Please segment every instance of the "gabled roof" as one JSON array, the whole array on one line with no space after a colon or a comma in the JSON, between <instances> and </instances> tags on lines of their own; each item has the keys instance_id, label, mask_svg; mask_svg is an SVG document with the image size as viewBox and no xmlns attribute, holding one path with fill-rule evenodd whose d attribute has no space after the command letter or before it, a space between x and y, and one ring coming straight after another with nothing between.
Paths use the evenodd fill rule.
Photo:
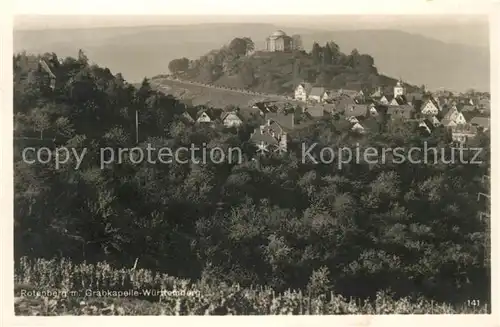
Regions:
<instances>
[{"instance_id":1,"label":"gabled roof","mask_svg":"<svg viewBox=\"0 0 500 327\"><path fill-rule=\"evenodd\" d=\"M436 125L440 124L439 118L438 120L437 117L433 116L430 118L430 122L434 125Z\"/></svg>"},{"instance_id":2,"label":"gabled roof","mask_svg":"<svg viewBox=\"0 0 500 327\"><path fill-rule=\"evenodd\" d=\"M356 123L352 126L351 130L356 131L360 131L360 132L364 131L364 127L358 122Z\"/></svg>"},{"instance_id":3,"label":"gabled roof","mask_svg":"<svg viewBox=\"0 0 500 327\"><path fill-rule=\"evenodd\" d=\"M305 111L313 117L320 117L324 116L324 113L326 109L326 107L320 104L315 104L317 105L308 106Z\"/></svg>"},{"instance_id":4,"label":"gabled roof","mask_svg":"<svg viewBox=\"0 0 500 327\"><path fill-rule=\"evenodd\" d=\"M339 92L340 94L344 94L352 98L356 97L360 95L360 91L356 90L348 89L340 89Z\"/></svg>"},{"instance_id":5,"label":"gabled roof","mask_svg":"<svg viewBox=\"0 0 500 327\"><path fill-rule=\"evenodd\" d=\"M356 117L361 116L366 116L368 112L368 106L364 104L355 104L353 105L347 106L345 113L346 116L352 116Z\"/></svg>"},{"instance_id":6,"label":"gabled roof","mask_svg":"<svg viewBox=\"0 0 500 327\"><path fill-rule=\"evenodd\" d=\"M416 111L420 112L429 102L431 103L439 110L440 107L436 100L433 97L425 96L420 100L414 100L412 103L416 110Z\"/></svg>"},{"instance_id":7,"label":"gabled roof","mask_svg":"<svg viewBox=\"0 0 500 327\"><path fill-rule=\"evenodd\" d=\"M265 114L265 119L273 121L279 124L285 131L289 131L293 129L294 127L294 114L270 113Z\"/></svg>"},{"instance_id":8,"label":"gabled roof","mask_svg":"<svg viewBox=\"0 0 500 327\"><path fill-rule=\"evenodd\" d=\"M325 112L332 113L337 111L337 108L335 104L331 103L324 103L323 105L323 109Z\"/></svg>"},{"instance_id":9,"label":"gabled roof","mask_svg":"<svg viewBox=\"0 0 500 327\"><path fill-rule=\"evenodd\" d=\"M476 134L477 132L477 128L474 126L470 124L465 124L463 125L457 125L452 127L452 132L457 133L472 134Z\"/></svg>"},{"instance_id":10,"label":"gabled roof","mask_svg":"<svg viewBox=\"0 0 500 327\"><path fill-rule=\"evenodd\" d=\"M489 108L491 101L490 103L490 99L484 98L480 99L479 99L478 103L479 105L488 106Z\"/></svg>"},{"instance_id":11,"label":"gabled roof","mask_svg":"<svg viewBox=\"0 0 500 327\"><path fill-rule=\"evenodd\" d=\"M398 116L408 119L411 118L413 107L409 105L405 104L406 105L396 106L389 106L386 114Z\"/></svg>"},{"instance_id":12,"label":"gabled roof","mask_svg":"<svg viewBox=\"0 0 500 327\"><path fill-rule=\"evenodd\" d=\"M448 127L449 125L453 125L457 126L455 125L457 124L452 121L448 119L444 118L441 120L441 124L446 127Z\"/></svg>"},{"instance_id":13,"label":"gabled roof","mask_svg":"<svg viewBox=\"0 0 500 327\"><path fill-rule=\"evenodd\" d=\"M431 133L431 129L430 128L425 121L420 121L418 125L419 128L423 128L429 133Z\"/></svg>"},{"instance_id":14,"label":"gabled roof","mask_svg":"<svg viewBox=\"0 0 500 327\"><path fill-rule=\"evenodd\" d=\"M408 103L408 102L404 95L401 95L396 97L392 100L395 100L396 101L398 105L404 105Z\"/></svg>"},{"instance_id":15,"label":"gabled roof","mask_svg":"<svg viewBox=\"0 0 500 327\"><path fill-rule=\"evenodd\" d=\"M475 109L475 107L471 105L467 104L462 106L460 111L463 112L467 112L474 111Z\"/></svg>"},{"instance_id":16,"label":"gabled roof","mask_svg":"<svg viewBox=\"0 0 500 327\"><path fill-rule=\"evenodd\" d=\"M413 101L418 100L423 100L423 94L419 92L411 92L413 93L408 93L405 95L406 97L407 102L413 103Z\"/></svg>"},{"instance_id":17,"label":"gabled roof","mask_svg":"<svg viewBox=\"0 0 500 327\"><path fill-rule=\"evenodd\" d=\"M230 111L228 112L223 112L221 113L221 117L220 117L223 122L229 115L233 115L237 117L240 121L241 119L236 111Z\"/></svg>"},{"instance_id":18,"label":"gabled roof","mask_svg":"<svg viewBox=\"0 0 500 327\"><path fill-rule=\"evenodd\" d=\"M311 96L316 96L320 97L324 94L325 90L325 88L323 87L312 87L309 94Z\"/></svg>"},{"instance_id":19,"label":"gabled roof","mask_svg":"<svg viewBox=\"0 0 500 327\"><path fill-rule=\"evenodd\" d=\"M311 83L303 82L301 83L300 83L296 86L299 87L297 86L302 86L305 90L308 95L310 93L312 88L313 88Z\"/></svg>"},{"instance_id":20,"label":"gabled roof","mask_svg":"<svg viewBox=\"0 0 500 327\"><path fill-rule=\"evenodd\" d=\"M197 113L196 119L201 118L199 117L203 115L204 112L211 120L214 120L216 118L210 110L206 109L200 109Z\"/></svg>"},{"instance_id":21,"label":"gabled roof","mask_svg":"<svg viewBox=\"0 0 500 327\"><path fill-rule=\"evenodd\" d=\"M262 134L260 128L256 128L250 137L250 141L254 143L260 144L262 142L265 144L277 145L279 143L278 140L268 133L264 132Z\"/></svg>"},{"instance_id":22,"label":"gabled roof","mask_svg":"<svg viewBox=\"0 0 500 327\"><path fill-rule=\"evenodd\" d=\"M381 98L383 94L382 95L382 90L379 88L375 90L370 96L370 97L375 98Z\"/></svg>"},{"instance_id":23,"label":"gabled roof","mask_svg":"<svg viewBox=\"0 0 500 327\"><path fill-rule=\"evenodd\" d=\"M342 98L335 101L335 105L338 111L345 111L349 105L355 105L356 103L353 98L344 97L346 98Z\"/></svg>"},{"instance_id":24,"label":"gabled roof","mask_svg":"<svg viewBox=\"0 0 500 327\"><path fill-rule=\"evenodd\" d=\"M194 122L194 118L188 113L190 112L184 111L181 116L181 119L183 119L189 122Z\"/></svg>"}]
</instances>

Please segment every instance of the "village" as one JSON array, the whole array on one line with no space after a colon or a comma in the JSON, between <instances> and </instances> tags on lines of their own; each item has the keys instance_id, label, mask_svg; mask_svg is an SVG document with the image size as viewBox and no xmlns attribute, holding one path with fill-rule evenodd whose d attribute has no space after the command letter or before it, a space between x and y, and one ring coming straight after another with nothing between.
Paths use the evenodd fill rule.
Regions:
<instances>
[{"instance_id":1,"label":"village","mask_svg":"<svg viewBox=\"0 0 500 327\"><path fill-rule=\"evenodd\" d=\"M437 128L443 127L451 132L452 140L462 145L476 136L480 132L488 132L490 127L490 95L468 93L456 95L448 91L429 92L424 89L415 92L407 92L405 83L400 79L394 86L378 87L370 94L365 94L364 90L346 89L332 90L306 82L297 83L293 95L270 95L262 94L264 101L251 101L247 107L241 108L230 105L223 110L208 107L197 112L195 116L184 110L182 121L189 124L209 124L213 126L220 124L227 128L238 128L255 113L265 122L255 129L248 140L259 148L272 148L280 152L286 152L289 139L288 134L295 129L306 126L315 120L331 118L333 120L343 119L349 122L351 131L362 134L368 132L376 133L381 131L384 124L389 121L413 122L416 128L429 135ZM50 88L53 89L55 84L55 76L44 60L40 60L41 68L50 76ZM235 90L235 92L251 93L245 90Z\"/></svg>"}]
</instances>

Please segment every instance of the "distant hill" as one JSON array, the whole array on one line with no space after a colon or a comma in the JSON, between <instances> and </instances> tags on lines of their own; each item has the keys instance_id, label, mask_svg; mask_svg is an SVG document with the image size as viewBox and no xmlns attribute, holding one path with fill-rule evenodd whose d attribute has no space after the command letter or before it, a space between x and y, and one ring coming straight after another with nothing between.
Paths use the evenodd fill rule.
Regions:
<instances>
[{"instance_id":1,"label":"distant hill","mask_svg":"<svg viewBox=\"0 0 500 327\"><path fill-rule=\"evenodd\" d=\"M237 36L247 36L253 39L257 49L264 47L264 38L278 28L284 29L288 34L301 33L305 48L309 50L314 40L320 43L332 40L339 44L341 51L348 53L354 48L373 56L379 72L389 76L400 77L413 84L426 84L429 89L444 87L452 90L461 91L471 88L482 90L489 90L489 48L446 43L418 35L394 30L324 31L302 28L282 27L269 24L206 24L183 26L166 26L83 29L70 29L30 31L14 31L14 51L18 52L23 50L36 53L48 51L57 53L62 56L69 55L75 56L80 47L98 64L109 67L113 72L122 72L125 78L132 81L138 81L145 77L168 72L168 64L172 59L181 57L196 58L210 50L219 48Z\"/></svg>"},{"instance_id":2,"label":"distant hill","mask_svg":"<svg viewBox=\"0 0 500 327\"><path fill-rule=\"evenodd\" d=\"M214 88L191 84L180 81L176 81L160 78L155 78L152 82L152 87L172 96L184 103L191 106L206 105L215 108L223 108L230 104L242 108L248 108L251 103L267 100L277 100L277 98L265 96L266 95L255 95L245 94L228 90Z\"/></svg>"}]
</instances>

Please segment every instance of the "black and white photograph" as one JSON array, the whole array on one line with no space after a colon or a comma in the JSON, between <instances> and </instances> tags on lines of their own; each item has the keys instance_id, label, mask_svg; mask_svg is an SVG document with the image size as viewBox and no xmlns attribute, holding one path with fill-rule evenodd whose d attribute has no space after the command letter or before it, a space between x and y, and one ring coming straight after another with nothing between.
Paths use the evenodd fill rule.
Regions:
<instances>
[{"instance_id":1,"label":"black and white photograph","mask_svg":"<svg viewBox=\"0 0 500 327\"><path fill-rule=\"evenodd\" d=\"M483 14L428 15L336 14L331 10L323 15L281 15L275 12L250 15L112 15L17 15L13 17L12 80L12 159L12 165L13 247L13 283L13 311L15 316L176 316L477 315L492 315L491 148L491 114L494 110L490 67L490 16Z\"/></svg>"}]
</instances>

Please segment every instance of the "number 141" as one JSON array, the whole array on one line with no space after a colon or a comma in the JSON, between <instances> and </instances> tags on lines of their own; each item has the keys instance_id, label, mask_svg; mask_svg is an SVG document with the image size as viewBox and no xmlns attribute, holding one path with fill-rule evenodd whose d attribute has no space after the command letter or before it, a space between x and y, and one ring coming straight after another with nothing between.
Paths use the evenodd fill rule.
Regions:
<instances>
[{"instance_id":1,"label":"number 141","mask_svg":"<svg viewBox=\"0 0 500 327\"><path fill-rule=\"evenodd\" d=\"M467 305L470 306L477 307L475 306L480 306L480 300L476 299L472 300L467 300Z\"/></svg>"}]
</instances>

